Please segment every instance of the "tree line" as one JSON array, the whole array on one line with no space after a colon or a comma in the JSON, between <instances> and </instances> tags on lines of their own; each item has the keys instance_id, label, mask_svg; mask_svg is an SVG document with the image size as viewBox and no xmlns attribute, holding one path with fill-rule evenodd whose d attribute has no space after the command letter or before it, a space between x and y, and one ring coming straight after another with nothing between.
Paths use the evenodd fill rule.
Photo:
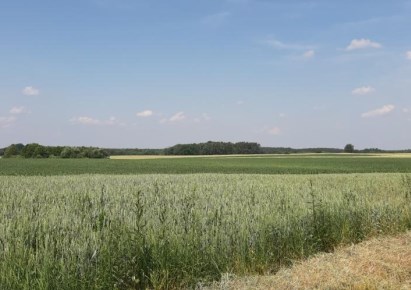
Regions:
<instances>
[{"instance_id":1,"label":"tree line","mask_svg":"<svg viewBox=\"0 0 411 290\"><path fill-rule=\"evenodd\" d=\"M66 158L106 158L110 155L106 151L100 148L92 147L80 147L58 146L45 146L35 143L26 144L26 145L20 143L18 144L13 144L3 149L3 157L6 158L20 157L27 158L51 158L55 157Z\"/></svg>"},{"instance_id":2,"label":"tree line","mask_svg":"<svg viewBox=\"0 0 411 290\"><path fill-rule=\"evenodd\" d=\"M368 148L360 150L355 149L353 144L347 144L343 149L335 148L303 148L297 149L289 147L261 147L260 144L253 142L237 142L239 143L210 141L203 143L179 144L163 149L114 148L82 147L58 146L45 146L35 143L25 144L13 144L5 148L0 148L0 156L7 158L13 157L34 158L51 158L55 157L62 158L106 158L113 155L220 155L243 154L284 154L307 153L340 153L344 152L349 153L411 153L411 149L405 150L383 150L376 148Z\"/></svg>"},{"instance_id":3,"label":"tree line","mask_svg":"<svg viewBox=\"0 0 411 290\"><path fill-rule=\"evenodd\" d=\"M110 156L117 155L164 155L164 149L148 149L130 148L105 148L104 151L106 151Z\"/></svg>"},{"instance_id":4,"label":"tree line","mask_svg":"<svg viewBox=\"0 0 411 290\"><path fill-rule=\"evenodd\" d=\"M242 154L260 154L264 152L262 152L260 144L256 143L248 142L240 142L236 143L226 142L214 142L210 141L205 143L179 144L165 149L163 154L170 155L219 155Z\"/></svg>"}]
</instances>

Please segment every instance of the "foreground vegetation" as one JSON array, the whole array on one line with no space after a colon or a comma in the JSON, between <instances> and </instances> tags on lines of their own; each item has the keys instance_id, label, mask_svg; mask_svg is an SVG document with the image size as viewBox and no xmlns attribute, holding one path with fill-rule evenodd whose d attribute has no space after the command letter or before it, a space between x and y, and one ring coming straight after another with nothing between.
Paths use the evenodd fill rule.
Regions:
<instances>
[{"instance_id":1,"label":"foreground vegetation","mask_svg":"<svg viewBox=\"0 0 411 290\"><path fill-rule=\"evenodd\" d=\"M309 259L296 263L291 267L282 269L274 275L268 275L240 277L227 273L220 282L216 282L210 287L204 287L203 290L279 290L301 290L314 289L318 290L341 289L354 289L359 290L370 289L383 289L388 290L411 289L411 231L407 233L392 237L380 237L365 241L359 244L341 247L332 253L320 253Z\"/></svg>"},{"instance_id":2,"label":"foreground vegetation","mask_svg":"<svg viewBox=\"0 0 411 290\"><path fill-rule=\"evenodd\" d=\"M42 177L0 176L0 193L2 202L0 206L0 289L142 289L149 287L160 289L180 288L219 279L223 273L249 274L275 272L279 267L321 251L330 251L338 244L356 242L375 235L397 233L411 228L411 174L281 175L236 175L200 174L196 175L164 175L116 176L96 175Z\"/></svg>"},{"instance_id":3,"label":"foreground vegetation","mask_svg":"<svg viewBox=\"0 0 411 290\"><path fill-rule=\"evenodd\" d=\"M174 174L199 173L260 174L308 174L331 173L361 173L386 172L411 173L411 158L403 158L399 155L388 155L383 158L370 155L342 155L336 154L330 155L312 155L261 155L257 156L249 155L230 157L193 157L166 159L167 158L139 160L79 159L22 159L18 158L6 159L0 159L0 175L56 175L79 174Z\"/></svg>"}]
</instances>

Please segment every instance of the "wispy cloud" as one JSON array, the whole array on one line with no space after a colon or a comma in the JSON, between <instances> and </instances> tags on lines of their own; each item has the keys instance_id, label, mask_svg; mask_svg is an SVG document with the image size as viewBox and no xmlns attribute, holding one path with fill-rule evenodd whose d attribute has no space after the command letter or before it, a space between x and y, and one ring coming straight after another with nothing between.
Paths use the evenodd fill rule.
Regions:
<instances>
[{"instance_id":1,"label":"wispy cloud","mask_svg":"<svg viewBox=\"0 0 411 290\"><path fill-rule=\"evenodd\" d=\"M22 93L23 95L30 96L36 96L40 94L40 90L32 86L25 86L27 87L23 88Z\"/></svg>"},{"instance_id":2,"label":"wispy cloud","mask_svg":"<svg viewBox=\"0 0 411 290\"><path fill-rule=\"evenodd\" d=\"M177 122L182 121L186 119L186 117L184 113L185 112L179 112L175 114L171 117L169 119L170 122Z\"/></svg>"},{"instance_id":3,"label":"wispy cloud","mask_svg":"<svg viewBox=\"0 0 411 290\"><path fill-rule=\"evenodd\" d=\"M8 116L10 117L0 117L0 128L5 128L9 127L17 120L16 117L12 116Z\"/></svg>"},{"instance_id":4,"label":"wispy cloud","mask_svg":"<svg viewBox=\"0 0 411 290\"><path fill-rule=\"evenodd\" d=\"M163 118L158 122L162 124L167 123L171 123L180 122L186 120L187 118L184 112L181 111L176 113L170 117L168 118Z\"/></svg>"},{"instance_id":5,"label":"wispy cloud","mask_svg":"<svg viewBox=\"0 0 411 290\"><path fill-rule=\"evenodd\" d=\"M361 115L363 118L367 118L380 116L388 114L392 112L395 108L395 106L393 105L384 105L383 107L373 110L366 112Z\"/></svg>"},{"instance_id":6,"label":"wispy cloud","mask_svg":"<svg viewBox=\"0 0 411 290\"><path fill-rule=\"evenodd\" d=\"M381 48L382 46L380 43L372 41L369 39L361 38L363 39L353 39L349 45L346 48L347 51L351 51L360 49L371 48Z\"/></svg>"},{"instance_id":7,"label":"wispy cloud","mask_svg":"<svg viewBox=\"0 0 411 290\"><path fill-rule=\"evenodd\" d=\"M304 59L312 59L315 55L315 51L313 50L309 50L305 52L304 52L302 56L303 56Z\"/></svg>"},{"instance_id":8,"label":"wispy cloud","mask_svg":"<svg viewBox=\"0 0 411 290\"><path fill-rule=\"evenodd\" d=\"M198 117L194 119L194 122L198 123L201 122L206 121L210 121L211 119L211 117L206 113L202 113L201 117Z\"/></svg>"},{"instance_id":9,"label":"wispy cloud","mask_svg":"<svg viewBox=\"0 0 411 290\"><path fill-rule=\"evenodd\" d=\"M370 86L362 86L364 87L359 87L354 89L351 93L354 95L365 95L370 94L376 91L375 88L374 88Z\"/></svg>"},{"instance_id":10,"label":"wispy cloud","mask_svg":"<svg viewBox=\"0 0 411 290\"><path fill-rule=\"evenodd\" d=\"M407 51L406 54L406 58L409 60L411 60L411 50L409 51Z\"/></svg>"},{"instance_id":11,"label":"wispy cloud","mask_svg":"<svg viewBox=\"0 0 411 290\"><path fill-rule=\"evenodd\" d=\"M139 117L149 117L153 115L153 111L151 110L146 110L142 111L135 114Z\"/></svg>"},{"instance_id":12,"label":"wispy cloud","mask_svg":"<svg viewBox=\"0 0 411 290\"><path fill-rule=\"evenodd\" d=\"M101 121L97 119L91 118L93 117L82 116L80 117L75 117L71 119L70 120L71 123L87 125L100 125L101 123Z\"/></svg>"},{"instance_id":13,"label":"wispy cloud","mask_svg":"<svg viewBox=\"0 0 411 290\"><path fill-rule=\"evenodd\" d=\"M21 106L19 107L12 107L9 112L11 114L20 114L27 113L28 111L25 107Z\"/></svg>"},{"instance_id":14,"label":"wispy cloud","mask_svg":"<svg viewBox=\"0 0 411 290\"><path fill-rule=\"evenodd\" d=\"M265 43L271 47L276 49L283 50L309 50L309 51L313 50L313 46L307 45L293 44L289 43L285 43L276 39L273 39L271 38L264 41L264 43Z\"/></svg>"},{"instance_id":15,"label":"wispy cloud","mask_svg":"<svg viewBox=\"0 0 411 290\"><path fill-rule=\"evenodd\" d=\"M213 27L217 27L220 26L226 22L227 20L231 15L231 13L226 11L222 11L224 12L220 12L213 14L207 16L202 19L202 23L205 25Z\"/></svg>"},{"instance_id":16,"label":"wispy cloud","mask_svg":"<svg viewBox=\"0 0 411 290\"><path fill-rule=\"evenodd\" d=\"M268 134L273 135L280 135L281 133L281 129L278 127L271 127L273 128L269 128L267 131Z\"/></svg>"},{"instance_id":17,"label":"wispy cloud","mask_svg":"<svg viewBox=\"0 0 411 290\"><path fill-rule=\"evenodd\" d=\"M245 102L243 100L239 100L235 103L240 106L244 104Z\"/></svg>"},{"instance_id":18,"label":"wispy cloud","mask_svg":"<svg viewBox=\"0 0 411 290\"><path fill-rule=\"evenodd\" d=\"M101 120L86 116L82 116L80 117L75 117L71 119L70 118L70 122L74 124L89 125L104 125L111 126L115 125L124 126L125 124L126 123L121 122L115 117L111 117L107 120Z\"/></svg>"}]
</instances>

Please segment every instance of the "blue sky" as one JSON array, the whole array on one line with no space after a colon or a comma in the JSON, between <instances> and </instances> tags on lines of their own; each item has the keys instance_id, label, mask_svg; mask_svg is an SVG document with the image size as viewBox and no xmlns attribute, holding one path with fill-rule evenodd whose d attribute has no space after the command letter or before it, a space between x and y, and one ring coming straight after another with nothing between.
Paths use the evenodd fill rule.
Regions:
<instances>
[{"instance_id":1,"label":"blue sky","mask_svg":"<svg viewBox=\"0 0 411 290\"><path fill-rule=\"evenodd\" d=\"M266 146L319 147L341 147L350 142L358 148L377 147L387 149L411 148L411 1L348 1L222 0L88 0L56 1L0 0L0 147L19 142L24 143L36 142L47 145L84 145L108 147L160 148L180 143L209 141L254 141Z\"/></svg>"}]
</instances>

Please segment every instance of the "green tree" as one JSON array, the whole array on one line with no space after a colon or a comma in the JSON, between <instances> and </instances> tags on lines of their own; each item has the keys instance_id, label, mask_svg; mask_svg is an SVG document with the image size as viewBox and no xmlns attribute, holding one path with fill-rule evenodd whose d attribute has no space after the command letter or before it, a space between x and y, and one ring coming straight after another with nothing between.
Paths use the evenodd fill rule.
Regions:
<instances>
[{"instance_id":1,"label":"green tree","mask_svg":"<svg viewBox=\"0 0 411 290\"><path fill-rule=\"evenodd\" d=\"M354 153L354 145L350 144L347 144L344 148L344 152L347 153Z\"/></svg>"},{"instance_id":2,"label":"green tree","mask_svg":"<svg viewBox=\"0 0 411 290\"><path fill-rule=\"evenodd\" d=\"M5 149L4 154L4 158L10 158L10 157L18 155L18 150L16 145L14 144L13 144L9 146Z\"/></svg>"},{"instance_id":3,"label":"green tree","mask_svg":"<svg viewBox=\"0 0 411 290\"><path fill-rule=\"evenodd\" d=\"M48 158L50 154L45 146L40 145L36 147L33 153L33 158Z\"/></svg>"},{"instance_id":4,"label":"green tree","mask_svg":"<svg viewBox=\"0 0 411 290\"><path fill-rule=\"evenodd\" d=\"M40 145L36 143L30 143L32 144L27 144L23 149L21 153L21 155L25 158L32 158L36 157L35 154L35 153L37 149Z\"/></svg>"}]
</instances>

